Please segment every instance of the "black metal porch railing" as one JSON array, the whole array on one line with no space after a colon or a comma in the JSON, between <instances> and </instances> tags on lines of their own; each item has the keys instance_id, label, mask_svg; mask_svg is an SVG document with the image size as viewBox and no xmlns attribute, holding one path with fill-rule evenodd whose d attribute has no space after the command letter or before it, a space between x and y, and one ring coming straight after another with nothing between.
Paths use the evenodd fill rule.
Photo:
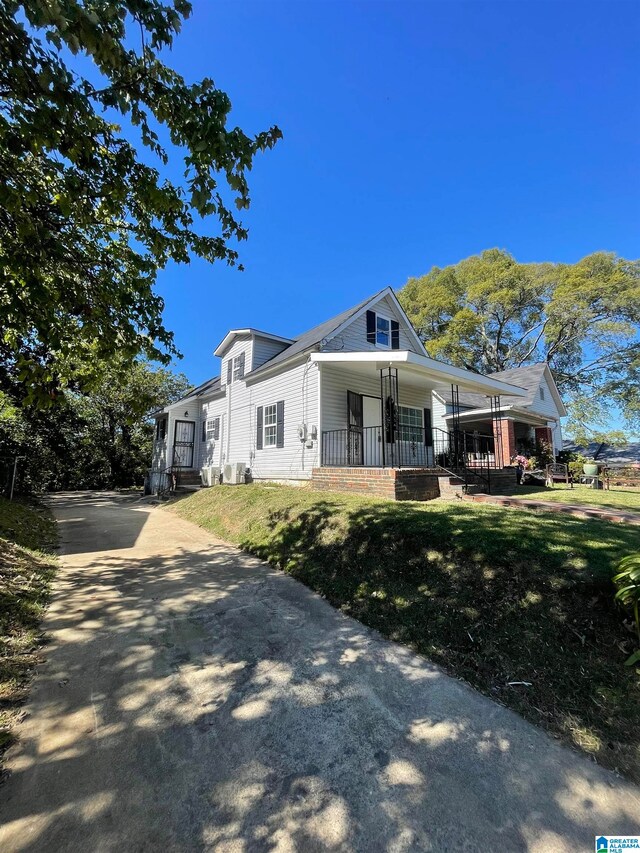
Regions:
<instances>
[{"instance_id":1,"label":"black metal porch railing","mask_svg":"<svg viewBox=\"0 0 640 853\"><path fill-rule=\"evenodd\" d=\"M482 435L456 430L445 431L438 429L426 430L421 427L399 425L392 437L382 426L322 431L322 465L329 467L348 467L353 466L376 467L412 467L441 468L457 475L463 474L467 483L474 478L489 481L489 471L501 467L495 453L493 436Z\"/></svg>"}]
</instances>

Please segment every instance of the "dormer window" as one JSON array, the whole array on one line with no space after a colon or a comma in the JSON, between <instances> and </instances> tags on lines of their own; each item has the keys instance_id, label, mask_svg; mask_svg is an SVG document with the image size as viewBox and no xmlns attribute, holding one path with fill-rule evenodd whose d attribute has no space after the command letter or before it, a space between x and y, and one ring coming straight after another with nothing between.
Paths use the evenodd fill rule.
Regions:
<instances>
[{"instance_id":1,"label":"dormer window","mask_svg":"<svg viewBox=\"0 0 640 853\"><path fill-rule=\"evenodd\" d=\"M244 351L234 358L233 363L233 379L235 380L240 379L244 377L245 365L245 353Z\"/></svg>"},{"instance_id":2,"label":"dormer window","mask_svg":"<svg viewBox=\"0 0 640 853\"><path fill-rule=\"evenodd\" d=\"M367 342L383 349L399 349L399 324L397 320L392 320L385 316L370 310L366 312L366 332Z\"/></svg>"}]
</instances>

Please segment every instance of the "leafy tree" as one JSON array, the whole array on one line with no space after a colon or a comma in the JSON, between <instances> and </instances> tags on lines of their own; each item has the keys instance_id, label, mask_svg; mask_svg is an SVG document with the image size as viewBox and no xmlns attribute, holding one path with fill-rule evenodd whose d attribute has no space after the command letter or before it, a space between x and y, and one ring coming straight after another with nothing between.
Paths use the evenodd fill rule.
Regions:
<instances>
[{"instance_id":1,"label":"leafy tree","mask_svg":"<svg viewBox=\"0 0 640 853\"><path fill-rule=\"evenodd\" d=\"M208 79L190 84L161 60L161 52L171 46L192 6L185 0L7 0L0 8L0 380L19 379L29 401L51 401L65 386L86 387L99 378L95 368L116 354L131 361L140 354L167 364L176 352L172 334L163 326L161 297L154 290L157 272L169 262L187 263L192 255L237 265L236 243L248 234L232 210L249 208L250 198L246 175L257 153L272 147L282 135L277 126L251 137L229 124L230 99ZM184 160L185 185L174 184L164 173L169 160L166 138ZM140 152L126 139L118 122L123 120L139 138Z\"/></svg>"},{"instance_id":2,"label":"leafy tree","mask_svg":"<svg viewBox=\"0 0 640 853\"><path fill-rule=\"evenodd\" d=\"M61 489L126 487L141 484L151 458L152 426L148 415L183 396L189 386L186 377L139 360L131 365L122 358L103 368L93 390L86 393L68 392L56 405L47 410L35 405L16 406L8 395L0 393L0 489L7 483L16 454L20 457L18 486L24 492Z\"/></svg>"},{"instance_id":3,"label":"leafy tree","mask_svg":"<svg viewBox=\"0 0 640 853\"><path fill-rule=\"evenodd\" d=\"M640 425L640 262L622 259L612 253L596 252L573 264L519 263L506 251L492 249L443 269L435 267L423 277L409 279L399 297L412 322L416 325L430 355L479 372L489 373L546 360L571 412L573 429L583 437L596 431L606 438L606 429L611 403L620 407L630 426Z\"/></svg>"}]
</instances>

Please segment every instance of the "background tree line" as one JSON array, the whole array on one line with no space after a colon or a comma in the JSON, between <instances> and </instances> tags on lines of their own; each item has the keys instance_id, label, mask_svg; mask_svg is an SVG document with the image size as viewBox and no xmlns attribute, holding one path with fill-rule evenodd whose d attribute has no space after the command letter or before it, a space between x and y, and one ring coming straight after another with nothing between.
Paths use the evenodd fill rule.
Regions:
<instances>
[{"instance_id":1,"label":"background tree line","mask_svg":"<svg viewBox=\"0 0 640 853\"><path fill-rule=\"evenodd\" d=\"M102 372L99 380L91 393L66 392L54 406L44 408L31 403L21 404L8 393L0 390L0 490L8 486L15 457L19 457L16 489L21 492L40 492L45 490L122 488L141 484L150 465L153 428L149 417L151 413L180 398L190 385L185 376L140 360L124 366L116 362Z\"/></svg>"},{"instance_id":2,"label":"background tree line","mask_svg":"<svg viewBox=\"0 0 640 853\"><path fill-rule=\"evenodd\" d=\"M573 264L550 263L519 263L505 250L491 249L444 268L433 267L425 276L410 278L398 296L420 335L430 356L479 372L490 373L543 361L548 362L571 416L565 432L578 441L622 439L621 431L611 425L616 412L629 432L640 431L640 261L630 261L607 252L596 252Z\"/></svg>"}]
</instances>

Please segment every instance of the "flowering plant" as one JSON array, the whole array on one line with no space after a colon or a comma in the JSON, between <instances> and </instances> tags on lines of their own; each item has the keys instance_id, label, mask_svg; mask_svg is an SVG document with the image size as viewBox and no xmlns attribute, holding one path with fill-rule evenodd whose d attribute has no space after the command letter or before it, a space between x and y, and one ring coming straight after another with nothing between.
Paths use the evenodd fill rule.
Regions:
<instances>
[{"instance_id":1,"label":"flowering plant","mask_svg":"<svg viewBox=\"0 0 640 853\"><path fill-rule=\"evenodd\" d=\"M526 468L528 462L528 458L521 454L519 454L515 456L515 464L524 468Z\"/></svg>"}]
</instances>

